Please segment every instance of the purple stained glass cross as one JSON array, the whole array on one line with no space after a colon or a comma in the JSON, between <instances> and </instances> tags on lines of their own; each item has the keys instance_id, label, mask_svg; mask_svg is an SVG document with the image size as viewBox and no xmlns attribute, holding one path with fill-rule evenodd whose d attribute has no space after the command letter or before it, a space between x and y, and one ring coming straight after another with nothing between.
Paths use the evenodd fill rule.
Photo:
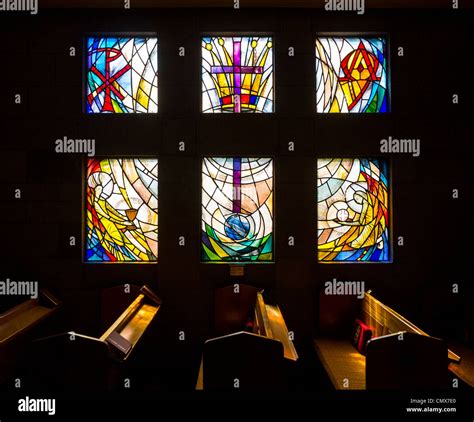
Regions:
<instances>
[{"instance_id":1,"label":"purple stained glass cross","mask_svg":"<svg viewBox=\"0 0 474 422\"><path fill-rule=\"evenodd\" d=\"M245 74L263 74L263 66L241 66L241 41L233 41L233 66L211 66L211 73L216 74L234 74L234 113L241 113L241 94L242 80L241 76Z\"/></svg>"},{"instance_id":2,"label":"purple stained glass cross","mask_svg":"<svg viewBox=\"0 0 474 422\"><path fill-rule=\"evenodd\" d=\"M234 158L233 161L233 213L240 213L241 211L241 158Z\"/></svg>"}]
</instances>

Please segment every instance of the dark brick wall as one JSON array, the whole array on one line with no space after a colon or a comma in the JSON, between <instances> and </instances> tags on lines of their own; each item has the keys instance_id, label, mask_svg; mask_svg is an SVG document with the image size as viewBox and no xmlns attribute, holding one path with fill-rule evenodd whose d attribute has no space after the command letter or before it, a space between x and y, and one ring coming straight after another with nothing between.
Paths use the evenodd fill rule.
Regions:
<instances>
[{"instance_id":1,"label":"dark brick wall","mask_svg":"<svg viewBox=\"0 0 474 422\"><path fill-rule=\"evenodd\" d=\"M317 328L317 289L325 280L364 280L374 293L428 331L444 337L452 330L460 338L463 331L463 301L473 291L450 295L451 284L457 282L464 290L472 276L469 197L472 187L468 112L472 69L468 69L468 52L473 48L467 24L472 15L464 11L366 11L366 15L327 13L315 10L157 10L136 10L42 11L37 17L0 13L1 88L0 92L1 158L0 174L2 250L0 278L38 280L65 301L66 326L90 334L99 334L99 289L124 282L147 283L164 299L160 333L156 340L168 359L161 364L179 366L185 358L197 359L200 346L209 333L211 293L214 286L239 280L272 289L299 344L310 339ZM421 138L421 157L402 155L392 157L393 237L404 236L405 247L394 246L393 265L317 265L316 260L316 157L339 156L372 156L379 153L379 140L388 136ZM96 155L155 155L159 157L159 263L155 265L87 265L82 263L82 156L54 154L54 140L64 136L96 139ZM228 266L199 264L200 192L200 157L221 154L275 156L275 264L247 266L244 279L230 279ZM317 32L388 32L391 46L392 113L384 115L315 115L313 42ZM87 115L82 113L83 41L87 32L135 32L156 32L159 39L159 115ZM254 31L274 33L275 52L276 112L271 115L222 116L200 114L200 33L211 31ZM285 149L288 141L296 142L296 152L290 153ZM451 104L451 93L460 94L460 105ZM451 199L451 189L460 188L460 200ZM181 329L188 333L185 344L177 341ZM177 143L186 140L186 152L178 153ZM297 239L294 248L286 245L290 234ZM22 200L14 199L14 188L22 189ZM22 105L14 105L15 93L22 94ZM186 236L186 247L178 247L179 235ZM395 55L397 46L404 46L405 57ZM77 57L69 57L69 46L77 47ZM179 46L186 47L186 57L177 56ZM287 57L288 46L295 47L295 57ZM76 236L77 246L69 247L69 236Z\"/></svg>"}]
</instances>

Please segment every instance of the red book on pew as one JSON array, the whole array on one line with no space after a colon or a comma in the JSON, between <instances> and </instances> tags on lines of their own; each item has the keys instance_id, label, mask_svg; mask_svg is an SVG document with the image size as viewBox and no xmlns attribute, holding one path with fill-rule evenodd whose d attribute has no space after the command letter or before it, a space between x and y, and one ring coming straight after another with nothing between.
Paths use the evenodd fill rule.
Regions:
<instances>
[{"instance_id":1,"label":"red book on pew","mask_svg":"<svg viewBox=\"0 0 474 422\"><path fill-rule=\"evenodd\" d=\"M358 319L356 319L354 326L352 337L351 341L353 345L361 354L365 355L366 346L368 341L372 338L372 329L364 323Z\"/></svg>"}]
</instances>

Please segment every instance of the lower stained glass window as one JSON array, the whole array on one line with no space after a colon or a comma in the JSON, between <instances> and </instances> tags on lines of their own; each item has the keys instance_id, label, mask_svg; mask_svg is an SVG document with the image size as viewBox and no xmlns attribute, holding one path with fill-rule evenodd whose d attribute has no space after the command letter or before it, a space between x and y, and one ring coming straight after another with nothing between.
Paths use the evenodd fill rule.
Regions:
<instances>
[{"instance_id":1,"label":"lower stained glass window","mask_svg":"<svg viewBox=\"0 0 474 422\"><path fill-rule=\"evenodd\" d=\"M318 159L317 181L318 221L318 261L323 262L390 262L389 203L389 172L388 161L381 159Z\"/></svg>"},{"instance_id":2,"label":"lower stained glass window","mask_svg":"<svg viewBox=\"0 0 474 422\"><path fill-rule=\"evenodd\" d=\"M94 158L88 160L86 180L87 209L86 216L86 262L152 262L157 260L158 248L158 160L149 158L105 159L99 159Z\"/></svg>"},{"instance_id":3,"label":"lower stained glass window","mask_svg":"<svg viewBox=\"0 0 474 422\"><path fill-rule=\"evenodd\" d=\"M202 165L202 222L201 261L206 262L259 262L272 261L273 257L273 160L269 158L248 158L235 157L231 158L204 158Z\"/></svg>"}]
</instances>

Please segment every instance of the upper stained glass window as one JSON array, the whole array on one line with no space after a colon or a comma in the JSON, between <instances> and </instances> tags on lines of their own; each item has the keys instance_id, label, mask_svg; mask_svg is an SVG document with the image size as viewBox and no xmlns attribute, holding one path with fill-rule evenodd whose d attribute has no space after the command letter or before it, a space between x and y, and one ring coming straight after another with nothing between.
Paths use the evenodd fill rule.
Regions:
<instances>
[{"instance_id":1,"label":"upper stained glass window","mask_svg":"<svg viewBox=\"0 0 474 422\"><path fill-rule=\"evenodd\" d=\"M156 113L158 109L158 70L157 37L92 37L87 39L87 76L86 109L87 113Z\"/></svg>"},{"instance_id":2,"label":"upper stained glass window","mask_svg":"<svg viewBox=\"0 0 474 422\"><path fill-rule=\"evenodd\" d=\"M273 160L269 158L204 158L202 165L202 238L201 256L203 262L251 262L272 261L273 254Z\"/></svg>"},{"instance_id":3,"label":"upper stained glass window","mask_svg":"<svg viewBox=\"0 0 474 422\"><path fill-rule=\"evenodd\" d=\"M388 111L387 51L385 38L337 37L324 37L316 39L315 53L316 57L316 100L318 113L382 113Z\"/></svg>"},{"instance_id":4,"label":"upper stained glass window","mask_svg":"<svg viewBox=\"0 0 474 422\"><path fill-rule=\"evenodd\" d=\"M86 262L151 262L157 260L158 248L158 163L157 159L99 159L93 158L88 160L86 183L87 204L86 223Z\"/></svg>"},{"instance_id":5,"label":"upper stained glass window","mask_svg":"<svg viewBox=\"0 0 474 422\"><path fill-rule=\"evenodd\" d=\"M318 159L317 181L318 249L318 260L322 262L391 262L389 235L389 183L388 164L386 160L378 159Z\"/></svg>"},{"instance_id":6,"label":"upper stained glass window","mask_svg":"<svg viewBox=\"0 0 474 422\"><path fill-rule=\"evenodd\" d=\"M251 36L234 37L224 36L211 36L202 38L202 113L243 113L247 112L260 113L273 113L274 78L273 73L273 45L271 37Z\"/></svg>"}]
</instances>

